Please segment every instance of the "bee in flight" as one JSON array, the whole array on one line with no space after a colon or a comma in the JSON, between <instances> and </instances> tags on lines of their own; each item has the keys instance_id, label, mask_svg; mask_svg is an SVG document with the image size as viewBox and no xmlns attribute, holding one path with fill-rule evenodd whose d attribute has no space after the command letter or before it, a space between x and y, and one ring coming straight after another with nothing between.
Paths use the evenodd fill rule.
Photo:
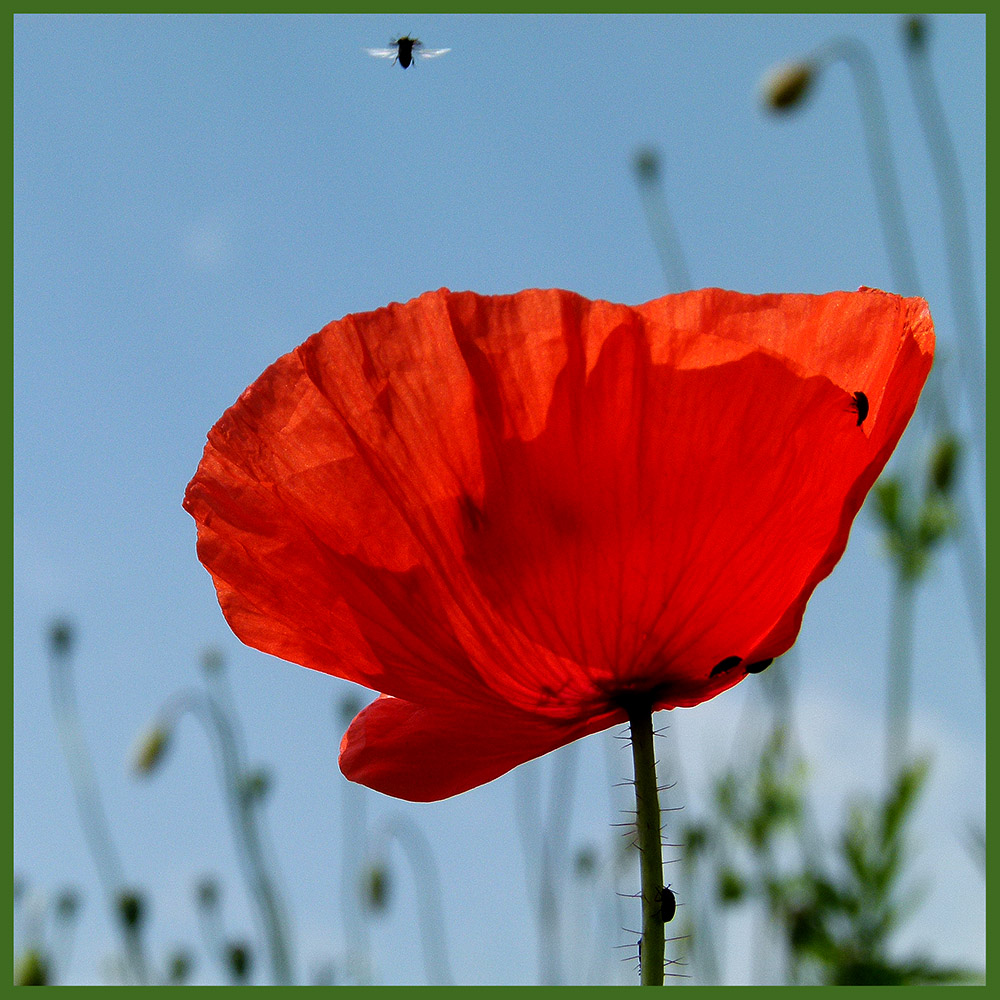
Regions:
<instances>
[{"instance_id":1,"label":"bee in flight","mask_svg":"<svg viewBox=\"0 0 1000 1000\"><path fill-rule=\"evenodd\" d=\"M367 52L373 57L392 58L394 65L397 61L402 68L406 69L417 55L423 58L433 58L449 52L451 48L433 49L424 48L420 40L404 35L394 40L390 48L367 48Z\"/></svg>"}]
</instances>

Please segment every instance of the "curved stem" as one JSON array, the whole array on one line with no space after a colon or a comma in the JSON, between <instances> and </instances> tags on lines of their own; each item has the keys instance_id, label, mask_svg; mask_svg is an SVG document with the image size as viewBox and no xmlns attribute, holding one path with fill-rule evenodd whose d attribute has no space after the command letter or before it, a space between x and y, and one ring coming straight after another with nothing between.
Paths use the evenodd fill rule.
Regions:
<instances>
[{"instance_id":1,"label":"curved stem","mask_svg":"<svg viewBox=\"0 0 1000 1000\"><path fill-rule=\"evenodd\" d=\"M637 170L637 177L640 193L650 232L670 292L684 292L693 287L683 248L671 215L668 202L661 179L657 157L653 166Z\"/></svg>"},{"instance_id":2,"label":"curved stem","mask_svg":"<svg viewBox=\"0 0 1000 1000\"><path fill-rule=\"evenodd\" d=\"M430 844L419 829L399 813L389 819L386 824L386 833L398 842L407 856L418 890L417 897L420 932L424 955L426 973L429 985L452 985L453 982L448 961L440 881Z\"/></svg>"},{"instance_id":3,"label":"curved stem","mask_svg":"<svg viewBox=\"0 0 1000 1000\"><path fill-rule=\"evenodd\" d=\"M663 875L661 833L661 819L653 743L652 704L648 698L636 700L625 706L629 716L635 776L636 820L639 853L642 908L641 985L663 985L664 975L665 937L661 909L661 896L663 889Z\"/></svg>"},{"instance_id":4,"label":"curved stem","mask_svg":"<svg viewBox=\"0 0 1000 1000\"><path fill-rule=\"evenodd\" d=\"M50 656L50 689L55 721L70 775L81 824L102 885L107 902L112 911L114 925L121 930L126 962L131 974L140 985L150 983L150 975L140 936L124 927L119 910L119 901L125 888L122 865L112 837L100 795L95 769L87 748L81 723L68 653L53 650Z\"/></svg>"},{"instance_id":5,"label":"curved stem","mask_svg":"<svg viewBox=\"0 0 1000 1000\"><path fill-rule=\"evenodd\" d=\"M962 386L968 400L973 420L975 442L981 474L985 472L985 366L982 331L977 312L968 224L968 214L958 160L938 94L924 44L906 46L908 75L938 188L946 246L945 258L951 290L953 309L958 329L959 357L963 371Z\"/></svg>"},{"instance_id":6,"label":"curved stem","mask_svg":"<svg viewBox=\"0 0 1000 1000\"><path fill-rule=\"evenodd\" d=\"M200 720L210 737L214 737L223 778L223 784L246 881L252 897L256 903L260 921L269 947L273 975L276 985L289 985L292 981L291 966L284 927L283 917L276 890L269 875L255 813L255 803L244 793L243 780L245 769L242 764L237 735L225 714L212 697L195 690L178 693L160 712L168 722L166 728L172 728L170 723L185 712L189 712Z\"/></svg>"},{"instance_id":7,"label":"curved stem","mask_svg":"<svg viewBox=\"0 0 1000 1000\"><path fill-rule=\"evenodd\" d=\"M906 296L917 294L918 282L914 252L906 223L898 178L891 150L888 117L874 61L868 48L856 39L844 37L831 40L816 57L846 62L853 76L858 96L870 172L876 196L876 203L882 226L896 293Z\"/></svg>"}]
</instances>

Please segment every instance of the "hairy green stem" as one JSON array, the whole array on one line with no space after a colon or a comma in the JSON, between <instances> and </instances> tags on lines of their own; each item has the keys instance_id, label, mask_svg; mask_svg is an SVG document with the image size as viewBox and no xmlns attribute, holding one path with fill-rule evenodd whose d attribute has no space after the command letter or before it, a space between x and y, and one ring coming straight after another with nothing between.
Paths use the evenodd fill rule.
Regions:
<instances>
[{"instance_id":1,"label":"hairy green stem","mask_svg":"<svg viewBox=\"0 0 1000 1000\"><path fill-rule=\"evenodd\" d=\"M636 825L640 858L640 877L642 906L641 985L662 985L664 977L665 936L661 908L663 877L661 833L661 818L653 743L652 706L650 699L638 699L627 706L631 735L635 777Z\"/></svg>"}]
</instances>

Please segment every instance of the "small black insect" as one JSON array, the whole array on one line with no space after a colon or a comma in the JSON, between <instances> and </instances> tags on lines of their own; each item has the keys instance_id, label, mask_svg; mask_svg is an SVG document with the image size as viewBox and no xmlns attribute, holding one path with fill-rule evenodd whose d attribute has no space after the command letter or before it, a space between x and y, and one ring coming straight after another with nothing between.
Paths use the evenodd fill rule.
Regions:
<instances>
[{"instance_id":1,"label":"small black insect","mask_svg":"<svg viewBox=\"0 0 1000 1000\"><path fill-rule=\"evenodd\" d=\"M731 670L740 664L742 658L738 656L731 656L724 659L714 666L710 672L710 678Z\"/></svg>"},{"instance_id":2,"label":"small black insect","mask_svg":"<svg viewBox=\"0 0 1000 1000\"><path fill-rule=\"evenodd\" d=\"M773 658L772 658L747 665L745 669L748 674L755 674L761 672L771 665Z\"/></svg>"},{"instance_id":3,"label":"small black insect","mask_svg":"<svg viewBox=\"0 0 1000 1000\"><path fill-rule=\"evenodd\" d=\"M853 394L853 399L849 409L857 414L857 426L861 427L869 412L869 402L867 397L864 392L858 391Z\"/></svg>"},{"instance_id":4,"label":"small black insect","mask_svg":"<svg viewBox=\"0 0 1000 1000\"><path fill-rule=\"evenodd\" d=\"M367 48L367 52L373 57L392 58L394 65L397 61L404 70L413 62L414 56L418 55L424 58L433 58L449 52L451 48L435 49L425 49L421 40L404 35L392 41L392 48Z\"/></svg>"},{"instance_id":5,"label":"small black insect","mask_svg":"<svg viewBox=\"0 0 1000 1000\"><path fill-rule=\"evenodd\" d=\"M676 898L669 884L658 891L658 899L660 910L660 918L663 923L670 922L674 917L676 910Z\"/></svg>"}]
</instances>

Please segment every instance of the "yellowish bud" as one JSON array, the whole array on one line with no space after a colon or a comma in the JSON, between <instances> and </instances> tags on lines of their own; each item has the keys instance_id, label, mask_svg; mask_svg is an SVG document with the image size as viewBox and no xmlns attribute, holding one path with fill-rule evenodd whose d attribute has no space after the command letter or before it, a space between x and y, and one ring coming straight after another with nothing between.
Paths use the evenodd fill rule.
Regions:
<instances>
[{"instance_id":1,"label":"yellowish bud","mask_svg":"<svg viewBox=\"0 0 1000 1000\"><path fill-rule=\"evenodd\" d=\"M764 79L762 86L763 101L768 109L776 111L788 111L802 102L815 76L815 65L809 62L799 62L782 65L771 70Z\"/></svg>"},{"instance_id":2,"label":"yellowish bud","mask_svg":"<svg viewBox=\"0 0 1000 1000\"><path fill-rule=\"evenodd\" d=\"M169 731L159 724L153 724L141 734L136 742L132 757L132 763L134 771L141 776L149 775L157 767L168 747L170 739Z\"/></svg>"}]
</instances>

